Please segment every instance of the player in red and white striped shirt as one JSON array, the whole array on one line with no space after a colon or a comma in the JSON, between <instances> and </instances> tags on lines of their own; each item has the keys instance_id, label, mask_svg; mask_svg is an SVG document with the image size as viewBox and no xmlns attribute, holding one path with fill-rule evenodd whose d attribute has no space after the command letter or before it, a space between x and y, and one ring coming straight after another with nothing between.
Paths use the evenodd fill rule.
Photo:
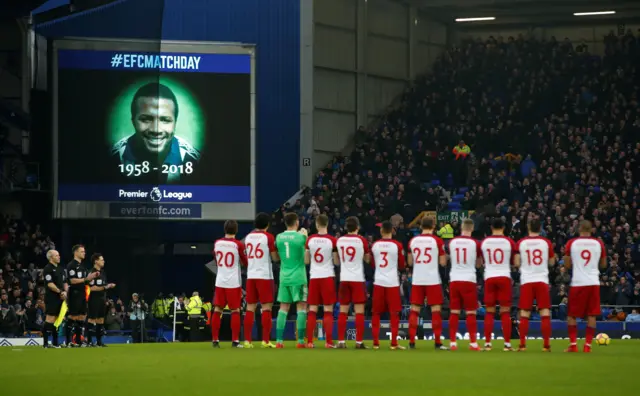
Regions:
<instances>
[{"instance_id":1,"label":"player in red and white striped shirt","mask_svg":"<svg viewBox=\"0 0 640 396\"><path fill-rule=\"evenodd\" d=\"M564 264L567 269L573 268L571 285L569 293L568 312L568 329L570 341L570 347L564 352L577 352L577 325L576 318L582 318L587 317L587 326L583 352L591 352L591 342L595 334L596 324L596 317L601 314L599 282L599 270L607 267L605 247L602 241L592 237L592 223L584 219L580 224L579 229L580 236L569 241L565 249Z\"/></svg>"},{"instance_id":2,"label":"player in red and white striped shirt","mask_svg":"<svg viewBox=\"0 0 640 396\"><path fill-rule=\"evenodd\" d=\"M252 333L257 303L261 303L262 343L262 348L276 348L270 341L270 337L272 325L272 308L274 295L273 261L279 261L279 256L275 244L274 236L267 232L271 219L270 215L266 213L259 213L254 220L255 230L251 232L245 237L244 241L248 263L247 268L246 298L247 304L244 321L245 348L253 348L252 341Z\"/></svg>"},{"instance_id":3,"label":"player in red and white striped shirt","mask_svg":"<svg viewBox=\"0 0 640 396\"><path fill-rule=\"evenodd\" d=\"M529 236L518 241L514 260L515 266L520 268L521 278L519 309L520 307L520 322L519 326L520 342L518 351L526 351L526 339L529 328L529 319L534 299L541 317L541 327L544 343L544 352L550 352L550 345L549 341L551 333L550 311L551 303L549 285L549 266L554 264L555 259L552 243L547 239L540 236L541 224L540 219L534 218L528 221Z\"/></svg>"},{"instance_id":4,"label":"player in red and white striped shirt","mask_svg":"<svg viewBox=\"0 0 640 396\"><path fill-rule=\"evenodd\" d=\"M439 270L439 266L446 266L446 257L443 240L434 235L435 219L424 216L421 222L422 234L411 239L407 256L408 265L413 266L411 294L411 308L409 322L409 332L410 348L414 349L418 323L419 313L426 300L431 309L432 317L432 325L434 333L435 345L436 350L446 350L447 348L442 345L441 340L442 325L441 306L444 301Z\"/></svg>"},{"instance_id":5,"label":"player in red and white striped shirt","mask_svg":"<svg viewBox=\"0 0 640 396\"><path fill-rule=\"evenodd\" d=\"M484 302L486 307L485 322L485 351L490 351L492 347L491 340L493 329L496 304L500 304L500 315L504 340L504 351L513 351L510 341L511 335L511 325L510 310L512 302L512 290L511 267L516 250L514 240L504 236L504 223L501 218L497 218L492 221L492 235L482 240L481 247L485 269L484 273L485 285Z\"/></svg>"},{"instance_id":6,"label":"player in red and white striped shirt","mask_svg":"<svg viewBox=\"0 0 640 396\"><path fill-rule=\"evenodd\" d=\"M367 299L364 270L364 263L370 263L370 252L368 243L362 236L358 235L360 224L357 217L348 217L345 221L345 227L348 234L337 239L337 245L340 262L340 283L338 292L340 307L340 312L338 320L338 348L346 348L345 339L348 315L350 304L354 303L356 332L356 349L367 349L363 343L364 333L364 316L365 304Z\"/></svg>"},{"instance_id":7,"label":"player in red and white striped shirt","mask_svg":"<svg viewBox=\"0 0 640 396\"><path fill-rule=\"evenodd\" d=\"M224 228L225 236L214 243L214 254L218 269L216 280L214 300L214 313L212 319L212 339L214 348L219 348L219 334L221 318L224 307L228 306L231 311L232 347L239 347L240 324L240 310L242 297L241 278L241 265L246 266L247 262L244 244L236 239L236 235L238 231L238 223L233 220L229 220L224 223Z\"/></svg>"},{"instance_id":8,"label":"player in red and white striped shirt","mask_svg":"<svg viewBox=\"0 0 640 396\"><path fill-rule=\"evenodd\" d=\"M307 300L309 307L307 319L307 348L314 348L313 340L317 317L318 306L323 305L324 314L323 319L323 328L325 335L325 348L334 348L332 336L333 324L333 306L336 301L336 294L334 265L339 263L336 238L328 234L329 219L326 215L322 214L317 217L315 222L318 233L310 236L306 241L305 264L310 265L310 272L309 293Z\"/></svg>"},{"instance_id":9,"label":"player in red and white striped shirt","mask_svg":"<svg viewBox=\"0 0 640 396\"><path fill-rule=\"evenodd\" d=\"M371 251L371 265L375 268L372 310L373 314L372 323L373 349L379 349L380 320L380 313L389 312L392 339L390 348L393 350L406 348L398 345L397 340L400 319L399 315L402 309L398 271L404 269L405 261L402 244L392 239L393 233L393 225L389 220L381 223L381 239L372 244Z\"/></svg>"},{"instance_id":10,"label":"player in red and white striped shirt","mask_svg":"<svg viewBox=\"0 0 640 396\"><path fill-rule=\"evenodd\" d=\"M466 312L466 322L470 340L469 350L479 351L477 340L477 324L476 311L478 307L476 268L482 267L482 254L479 242L471 237L475 225L471 219L464 219L461 228L461 236L453 238L449 243L448 249L451 263L450 280L450 306L451 312L449 320L450 338L450 349L453 351L457 350L457 335L460 313L463 308Z\"/></svg>"}]
</instances>

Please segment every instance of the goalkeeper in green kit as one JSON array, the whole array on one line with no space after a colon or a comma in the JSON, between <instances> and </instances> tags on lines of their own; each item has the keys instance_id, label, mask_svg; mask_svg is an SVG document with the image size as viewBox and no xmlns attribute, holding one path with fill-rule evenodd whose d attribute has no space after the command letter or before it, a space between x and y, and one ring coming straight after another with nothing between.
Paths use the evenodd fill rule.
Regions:
<instances>
[{"instance_id":1,"label":"goalkeeper in green kit","mask_svg":"<svg viewBox=\"0 0 640 396\"><path fill-rule=\"evenodd\" d=\"M306 303L308 291L306 270L304 262L305 245L307 237L307 231L303 228L298 231L299 223L298 216L294 213L288 213L283 217L287 228L285 232L278 234L276 238L276 246L281 260L280 277L277 299L280 304L276 327L276 348L284 349L283 336L290 305L296 303L297 319L298 348L305 348L304 338L306 327L307 308Z\"/></svg>"}]
</instances>

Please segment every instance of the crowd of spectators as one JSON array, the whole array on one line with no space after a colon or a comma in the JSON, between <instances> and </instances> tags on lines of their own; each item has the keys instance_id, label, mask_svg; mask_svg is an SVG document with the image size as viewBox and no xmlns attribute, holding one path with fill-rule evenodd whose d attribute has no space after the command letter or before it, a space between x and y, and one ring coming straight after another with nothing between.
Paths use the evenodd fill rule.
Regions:
<instances>
[{"instance_id":1,"label":"crowd of spectators","mask_svg":"<svg viewBox=\"0 0 640 396\"><path fill-rule=\"evenodd\" d=\"M487 212L503 217L508 225L506 232L516 240L526 235L526 224L533 215L543 219L545 236L552 240L559 263L551 272L552 296L560 317L566 310L569 275L562 266L563 247L570 238L577 235L577 225L581 219L591 220L606 246L609 265L601 280L603 304L640 305L640 108L638 98L640 90L640 37L629 31L619 36L612 32L604 38L605 56L592 55L585 43L575 47L570 40L538 40L521 36L468 40L445 51L435 64L432 72L419 78L405 91L399 104L390 109L380 124L368 130L361 128L356 132L356 148L349 156L335 157L318 175L314 183L294 205L286 205L273 215L272 230L282 231L282 213L294 210L302 219L302 226L313 230L313 218L322 212L330 215L330 232L341 236L346 216L356 216L361 220L363 233L370 241L377 237L376 223L389 218L396 226L396 238L406 243L417 231L409 229L409 223L423 211L445 212L454 194L463 194L459 209L466 211ZM411 274L410 269L402 275L403 297L407 302ZM513 272L514 290L518 290L518 272ZM469 155L460 156L460 147L465 147ZM451 222L457 235L458 223Z\"/></svg>"}]
</instances>

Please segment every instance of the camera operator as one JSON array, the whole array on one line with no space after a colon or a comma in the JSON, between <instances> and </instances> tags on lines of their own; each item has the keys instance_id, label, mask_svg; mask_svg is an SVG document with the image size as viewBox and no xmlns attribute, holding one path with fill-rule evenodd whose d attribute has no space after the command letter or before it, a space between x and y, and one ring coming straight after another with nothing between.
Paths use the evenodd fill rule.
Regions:
<instances>
[{"instance_id":1,"label":"camera operator","mask_svg":"<svg viewBox=\"0 0 640 396\"><path fill-rule=\"evenodd\" d=\"M132 338L134 343L144 342L144 322L146 318L146 314L148 310L148 306L145 301L140 299L138 293L134 293L132 296L132 300L130 303L128 312L132 331Z\"/></svg>"}]
</instances>

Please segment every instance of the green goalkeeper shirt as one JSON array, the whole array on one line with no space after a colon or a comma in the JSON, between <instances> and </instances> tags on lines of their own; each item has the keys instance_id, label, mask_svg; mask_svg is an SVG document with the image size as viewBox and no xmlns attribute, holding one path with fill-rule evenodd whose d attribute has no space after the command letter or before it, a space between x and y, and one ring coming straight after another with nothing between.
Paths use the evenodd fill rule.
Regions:
<instances>
[{"instance_id":1,"label":"green goalkeeper shirt","mask_svg":"<svg viewBox=\"0 0 640 396\"><path fill-rule=\"evenodd\" d=\"M306 271L304 261L305 245L307 237L296 231L286 231L277 235L276 240L276 246L281 260L280 277L280 286L290 286L307 285L307 280Z\"/></svg>"}]
</instances>

